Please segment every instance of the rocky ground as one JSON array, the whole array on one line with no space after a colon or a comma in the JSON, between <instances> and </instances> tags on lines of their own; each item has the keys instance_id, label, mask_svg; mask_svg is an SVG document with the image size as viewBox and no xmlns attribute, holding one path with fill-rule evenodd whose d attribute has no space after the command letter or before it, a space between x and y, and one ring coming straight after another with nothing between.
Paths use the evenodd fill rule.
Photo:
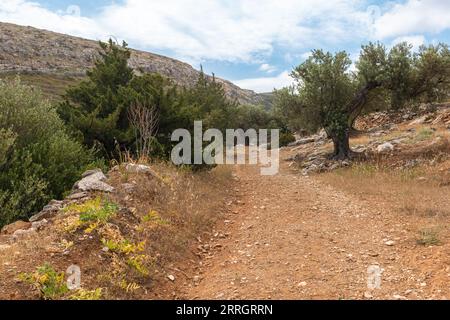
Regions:
<instances>
[{"instance_id":1,"label":"rocky ground","mask_svg":"<svg viewBox=\"0 0 450 320\"><path fill-rule=\"evenodd\" d=\"M358 124L364 132L351 139L353 149L365 155L357 161L333 162L326 157L333 145L321 134L305 138L281 151L281 171L276 176L261 176L258 166L236 166L232 174L223 167L219 167L199 180L171 169L157 170L151 165L124 164L113 169L107 177L98 171L87 172L75 186L72 194L62 202L54 201L28 222L21 222L5 227L0 238L0 297L5 299L40 298L39 283L31 285L23 280L23 273L29 274L47 261L58 271L65 271L69 264L80 264L83 271L83 287L90 292L102 288L102 298L139 299L370 299L450 299L450 259L450 114L448 106L442 106L433 111L424 109L408 116L379 113L363 117ZM100 218L92 225L83 223L88 211L84 206L103 194L116 206L114 215L104 223ZM373 279L381 281L373 287ZM66 294L57 298L71 298Z\"/></svg>"}]
</instances>

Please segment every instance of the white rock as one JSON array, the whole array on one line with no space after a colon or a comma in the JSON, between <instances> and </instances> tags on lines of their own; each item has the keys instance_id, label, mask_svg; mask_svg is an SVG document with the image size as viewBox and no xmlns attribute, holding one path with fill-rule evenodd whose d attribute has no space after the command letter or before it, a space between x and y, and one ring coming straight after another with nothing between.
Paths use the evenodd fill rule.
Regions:
<instances>
[{"instance_id":1,"label":"white rock","mask_svg":"<svg viewBox=\"0 0 450 320\"><path fill-rule=\"evenodd\" d=\"M394 145L390 143L386 143L379 145L377 148L377 152L380 153L389 152L394 150Z\"/></svg>"},{"instance_id":2,"label":"white rock","mask_svg":"<svg viewBox=\"0 0 450 320\"><path fill-rule=\"evenodd\" d=\"M41 229L47 224L48 224L48 221L46 219L42 219L44 220L33 222L32 223L32 228L36 230L40 230Z\"/></svg>"},{"instance_id":3,"label":"white rock","mask_svg":"<svg viewBox=\"0 0 450 320\"><path fill-rule=\"evenodd\" d=\"M86 176L75 184L74 189L78 189L82 191L94 191L113 192L114 188L108 184L104 182L107 178L101 171L96 171Z\"/></svg>"},{"instance_id":4,"label":"white rock","mask_svg":"<svg viewBox=\"0 0 450 320\"><path fill-rule=\"evenodd\" d=\"M130 173L152 173L152 169L148 166L140 164L127 164L125 168L126 171Z\"/></svg>"},{"instance_id":5,"label":"white rock","mask_svg":"<svg viewBox=\"0 0 450 320\"><path fill-rule=\"evenodd\" d=\"M395 242L391 240L388 241L387 242L386 240L385 245L390 246L394 246L395 244Z\"/></svg>"},{"instance_id":6,"label":"white rock","mask_svg":"<svg viewBox=\"0 0 450 320\"><path fill-rule=\"evenodd\" d=\"M175 281L175 276L171 275L168 275L167 277L170 281L174 282L172 281Z\"/></svg>"}]
</instances>

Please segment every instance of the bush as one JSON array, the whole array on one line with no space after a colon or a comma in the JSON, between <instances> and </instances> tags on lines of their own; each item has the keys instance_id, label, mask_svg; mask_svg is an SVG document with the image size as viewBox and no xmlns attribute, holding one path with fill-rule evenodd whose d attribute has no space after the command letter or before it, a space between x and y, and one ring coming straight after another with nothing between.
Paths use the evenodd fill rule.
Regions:
<instances>
[{"instance_id":1,"label":"bush","mask_svg":"<svg viewBox=\"0 0 450 320\"><path fill-rule=\"evenodd\" d=\"M71 188L87 165L94 160L93 152L85 148L66 133L65 127L51 104L43 98L39 91L31 87L21 84L20 80L6 82L0 81L0 226L10 223L18 219L26 219L34 212L39 211L50 199L62 197L65 191Z\"/></svg>"}]
</instances>

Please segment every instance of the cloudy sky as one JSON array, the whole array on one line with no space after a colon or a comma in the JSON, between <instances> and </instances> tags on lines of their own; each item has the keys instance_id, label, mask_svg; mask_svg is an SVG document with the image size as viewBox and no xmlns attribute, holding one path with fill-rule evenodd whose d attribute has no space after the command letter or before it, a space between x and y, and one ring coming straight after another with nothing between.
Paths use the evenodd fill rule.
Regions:
<instances>
[{"instance_id":1,"label":"cloudy sky","mask_svg":"<svg viewBox=\"0 0 450 320\"><path fill-rule=\"evenodd\" d=\"M289 74L293 67L305 60L312 49L321 48L332 51L347 50L355 60L358 55L360 44L379 39L388 45L407 40L417 47L423 44L435 43L440 41L450 43L450 0L400 0L396 1L374 0L115 0L0 0L0 21L32 26L97 40L105 40L110 36L127 41L131 47L170 56L188 62L198 69L201 64L206 71L232 81L242 87L261 92L265 92L288 85L291 81Z\"/></svg>"}]
</instances>

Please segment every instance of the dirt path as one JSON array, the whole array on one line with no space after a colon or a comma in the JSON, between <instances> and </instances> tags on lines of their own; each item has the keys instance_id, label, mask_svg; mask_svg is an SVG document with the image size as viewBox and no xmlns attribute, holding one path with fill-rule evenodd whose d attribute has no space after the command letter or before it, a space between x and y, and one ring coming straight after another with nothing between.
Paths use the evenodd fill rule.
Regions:
<instances>
[{"instance_id":1,"label":"dirt path","mask_svg":"<svg viewBox=\"0 0 450 320\"><path fill-rule=\"evenodd\" d=\"M230 236L220 240L213 240L210 246L217 248L204 259L197 275L184 293L186 299L383 299L449 298L450 255L441 249L417 250L415 243L409 238L407 222L394 216L383 207L368 203L328 186L321 185L314 177L304 177L286 168L278 175L271 177L260 175L256 167L244 166L237 168L238 191L242 196L231 208L220 230ZM368 268L376 264L383 270L380 289L368 290ZM446 261L447 263L437 265L432 261Z\"/></svg>"}]
</instances>

